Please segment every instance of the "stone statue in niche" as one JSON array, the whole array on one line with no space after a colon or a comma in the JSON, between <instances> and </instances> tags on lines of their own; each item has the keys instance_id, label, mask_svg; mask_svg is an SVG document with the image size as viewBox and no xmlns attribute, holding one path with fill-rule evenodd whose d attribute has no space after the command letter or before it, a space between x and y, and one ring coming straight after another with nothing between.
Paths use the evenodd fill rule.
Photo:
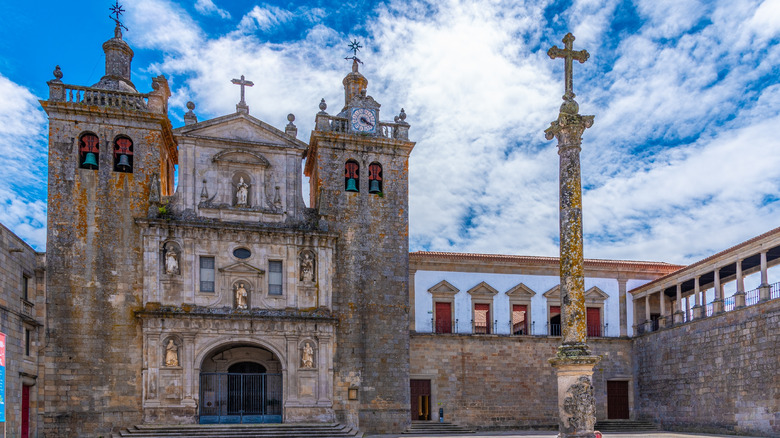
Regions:
<instances>
[{"instance_id":1,"label":"stone statue in niche","mask_svg":"<svg viewBox=\"0 0 780 438\"><path fill-rule=\"evenodd\" d=\"M247 300L248 294L245 288L243 283L240 283L237 288L235 292L236 302L236 309L247 309Z\"/></svg>"},{"instance_id":2,"label":"stone statue in niche","mask_svg":"<svg viewBox=\"0 0 780 438\"><path fill-rule=\"evenodd\" d=\"M248 190L250 185L244 182L244 178L240 177L239 183L236 186L236 206L241 207L248 207Z\"/></svg>"},{"instance_id":3,"label":"stone statue in niche","mask_svg":"<svg viewBox=\"0 0 780 438\"><path fill-rule=\"evenodd\" d=\"M175 343L173 339L169 339L166 347L165 362L165 366L170 367L174 367L179 366L178 347Z\"/></svg>"},{"instance_id":4,"label":"stone statue in niche","mask_svg":"<svg viewBox=\"0 0 780 438\"><path fill-rule=\"evenodd\" d=\"M301 254L300 269L301 271L300 276L300 280L306 283L313 283L315 280L315 261L313 256L310 251L306 251Z\"/></svg>"},{"instance_id":5,"label":"stone statue in niche","mask_svg":"<svg viewBox=\"0 0 780 438\"><path fill-rule=\"evenodd\" d=\"M310 342L306 342L302 350L302 355L301 368L308 369L314 369L314 352Z\"/></svg>"},{"instance_id":6,"label":"stone statue in niche","mask_svg":"<svg viewBox=\"0 0 780 438\"><path fill-rule=\"evenodd\" d=\"M171 275L175 275L179 274L179 270L178 255L172 245L168 245L165 254L165 270L166 274Z\"/></svg>"}]
</instances>

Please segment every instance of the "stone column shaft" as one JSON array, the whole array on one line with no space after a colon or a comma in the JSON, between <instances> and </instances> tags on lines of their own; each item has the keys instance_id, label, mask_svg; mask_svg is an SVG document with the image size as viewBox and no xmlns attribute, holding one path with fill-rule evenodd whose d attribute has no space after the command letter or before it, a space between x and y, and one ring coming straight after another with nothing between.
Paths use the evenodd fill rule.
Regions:
<instances>
[{"instance_id":1,"label":"stone column shaft","mask_svg":"<svg viewBox=\"0 0 780 438\"><path fill-rule=\"evenodd\" d=\"M770 300L770 286L768 280L768 273L767 252L765 251L760 253L761 273L761 283L759 287L759 299L761 302Z\"/></svg>"},{"instance_id":2,"label":"stone column shaft","mask_svg":"<svg viewBox=\"0 0 780 438\"><path fill-rule=\"evenodd\" d=\"M713 314L719 313L723 311L723 290L722 285L720 281L720 277L719 268L714 270L714 293L715 295L713 303Z\"/></svg>"},{"instance_id":3,"label":"stone column shaft","mask_svg":"<svg viewBox=\"0 0 780 438\"><path fill-rule=\"evenodd\" d=\"M619 300L620 332L619 332L621 337L627 336L627 310L626 293L627 279L618 279L619 293Z\"/></svg>"},{"instance_id":4,"label":"stone column shaft","mask_svg":"<svg viewBox=\"0 0 780 438\"><path fill-rule=\"evenodd\" d=\"M675 324L681 323L683 320L683 311L681 291L681 285L679 282L676 286L676 307L677 309L675 313L673 318Z\"/></svg>"},{"instance_id":5,"label":"stone column shaft","mask_svg":"<svg viewBox=\"0 0 780 438\"><path fill-rule=\"evenodd\" d=\"M736 292L734 297L735 299L735 308L740 308L745 306L745 300L744 279L742 269L742 260L737 260L736 265Z\"/></svg>"},{"instance_id":6,"label":"stone column shaft","mask_svg":"<svg viewBox=\"0 0 780 438\"><path fill-rule=\"evenodd\" d=\"M694 318L697 319L701 318L703 314L703 305L702 303L706 300L702 300L700 288L700 276L696 276L694 279L694 293L695 297L694 314Z\"/></svg>"}]
</instances>

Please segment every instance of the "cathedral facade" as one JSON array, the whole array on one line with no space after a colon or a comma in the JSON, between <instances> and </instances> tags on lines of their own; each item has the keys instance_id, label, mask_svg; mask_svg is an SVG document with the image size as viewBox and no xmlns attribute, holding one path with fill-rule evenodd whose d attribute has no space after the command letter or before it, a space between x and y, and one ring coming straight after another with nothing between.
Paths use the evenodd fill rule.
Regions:
<instances>
[{"instance_id":1,"label":"cathedral facade","mask_svg":"<svg viewBox=\"0 0 780 438\"><path fill-rule=\"evenodd\" d=\"M379 430L402 430L408 423L408 234L407 165L412 146L404 113L393 122L380 122L380 104L366 94L367 80L358 70L358 60L344 80L345 100L337 115L329 115L322 101L309 145L298 140L293 114L283 132L253 117L243 97L243 88L252 84L241 77L241 98L235 113L199 122L190 102L184 126L173 129L167 115L168 84L163 76L154 79L151 93L138 93L129 75L133 53L117 27L114 37L105 43L106 75L92 87L64 85L59 67L50 83L51 97L42 103L50 120L48 264L49 318L55 320L43 354L56 397L44 397L44 435L63 436L110 433L122 424L179 423L343 422ZM301 170L302 159L311 181L311 209L303 203ZM174 165L178 165L178 188L173 189Z\"/></svg>"}]
</instances>

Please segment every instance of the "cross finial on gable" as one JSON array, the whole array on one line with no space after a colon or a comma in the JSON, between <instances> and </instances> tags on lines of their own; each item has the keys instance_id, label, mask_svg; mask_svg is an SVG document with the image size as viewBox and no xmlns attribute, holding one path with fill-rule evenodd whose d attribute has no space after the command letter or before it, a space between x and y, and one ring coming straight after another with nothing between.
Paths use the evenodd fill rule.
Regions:
<instances>
[{"instance_id":1,"label":"cross finial on gable","mask_svg":"<svg viewBox=\"0 0 780 438\"><path fill-rule=\"evenodd\" d=\"M568 102L574 100L575 95L573 91L573 75L572 60L576 60L583 64L589 57L589 53L585 50L577 51L573 51L573 43L575 38L571 33L567 33L563 39L564 45L564 49L561 49L556 46L554 46L548 50L547 54L551 59L562 58L565 60L565 94L563 95L563 99Z\"/></svg>"},{"instance_id":2,"label":"cross finial on gable","mask_svg":"<svg viewBox=\"0 0 780 438\"><path fill-rule=\"evenodd\" d=\"M232 79L232 84L240 85L241 89L240 96L240 101L236 107L238 112L242 112L248 114L249 108L245 101L245 87L250 87L254 85L252 81L245 80L245 76L241 75L240 79Z\"/></svg>"}]
</instances>

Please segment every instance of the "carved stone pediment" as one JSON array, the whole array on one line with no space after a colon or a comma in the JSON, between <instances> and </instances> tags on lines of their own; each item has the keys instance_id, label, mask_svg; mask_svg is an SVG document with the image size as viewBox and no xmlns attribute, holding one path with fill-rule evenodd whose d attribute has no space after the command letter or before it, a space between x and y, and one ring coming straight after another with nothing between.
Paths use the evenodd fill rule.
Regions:
<instances>
[{"instance_id":1,"label":"carved stone pediment","mask_svg":"<svg viewBox=\"0 0 780 438\"><path fill-rule=\"evenodd\" d=\"M244 149L228 149L215 154L212 160L214 163L237 164L244 166L254 166L269 167L270 165L269 161L262 155L256 152Z\"/></svg>"},{"instance_id":2,"label":"carved stone pediment","mask_svg":"<svg viewBox=\"0 0 780 438\"><path fill-rule=\"evenodd\" d=\"M251 265L245 262L237 262L232 264L218 269L220 272L227 273L238 273L258 275L264 275L265 271L257 267Z\"/></svg>"},{"instance_id":3,"label":"carved stone pediment","mask_svg":"<svg viewBox=\"0 0 780 438\"><path fill-rule=\"evenodd\" d=\"M596 303L605 301L609 296L609 295L599 288L595 286L587 290L584 295L586 303Z\"/></svg>"},{"instance_id":4,"label":"carved stone pediment","mask_svg":"<svg viewBox=\"0 0 780 438\"><path fill-rule=\"evenodd\" d=\"M531 289L527 286L522 283L520 283L507 291L506 294L512 298L521 299L526 299L530 300L530 299L537 294Z\"/></svg>"},{"instance_id":5,"label":"carved stone pediment","mask_svg":"<svg viewBox=\"0 0 780 438\"><path fill-rule=\"evenodd\" d=\"M254 143L292 148L303 150L307 147L305 143L286 134L282 131L250 115L241 113L235 113L228 115L181 127L174 130L174 135L179 136L222 141L227 140L233 140L237 142Z\"/></svg>"},{"instance_id":6,"label":"carved stone pediment","mask_svg":"<svg viewBox=\"0 0 780 438\"><path fill-rule=\"evenodd\" d=\"M472 288L468 290L468 293L473 296L482 297L491 297L497 294L499 292L487 283L483 281L478 284Z\"/></svg>"},{"instance_id":7,"label":"carved stone pediment","mask_svg":"<svg viewBox=\"0 0 780 438\"><path fill-rule=\"evenodd\" d=\"M560 285L556 285L543 294L543 295L548 301L555 300L560 301L561 296L560 295Z\"/></svg>"},{"instance_id":8,"label":"carved stone pediment","mask_svg":"<svg viewBox=\"0 0 780 438\"><path fill-rule=\"evenodd\" d=\"M458 289L445 280L441 281L432 287L428 289L430 293L437 297L453 296L459 292L459 289Z\"/></svg>"}]
</instances>

